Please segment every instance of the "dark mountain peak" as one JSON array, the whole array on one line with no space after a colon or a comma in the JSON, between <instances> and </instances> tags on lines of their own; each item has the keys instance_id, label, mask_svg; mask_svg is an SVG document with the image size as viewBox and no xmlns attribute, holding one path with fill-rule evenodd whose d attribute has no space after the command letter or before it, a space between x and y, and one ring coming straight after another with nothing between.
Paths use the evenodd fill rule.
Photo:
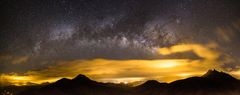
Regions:
<instances>
[{"instance_id":1,"label":"dark mountain peak","mask_svg":"<svg viewBox=\"0 0 240 95\"><path fill-rule=\"evenodd\" d=\"M59 80L52 84L48 85L46 89L49 89L49 87L52 88L57 88L66 89L66 87L72 87L70 88L77 87L85 85L88 85L92 83L96 83L95 82L91 80L87 77L84 75L80 74L74 78L71 80L72 79L63 78Z\"/></svg>"},{"instance_id":2,"label":"dark mountain peak","mask_svg":"<svg viewBox=\"0 0 240 95\"><path fill-rule=\"evenodd\" d=\"M89 82L93 81L86 76L81 74L80 74L77 76L73 79L72 78L73 81L84 82Z\"/></svg>"},{"instance_id":3,"label":"dark mountain peak","mask_svg":"<svg viewBox=\"0 0 240 95\"><path fill-rule=\"evenodd\" d=\"M203 75L203 76L207 75L218 74L222 72L215 70L217 69L211 69L207 71L208 72Z\"/></svg>"},{"instance_id":4,"label":"dark mountain peak","mask_svg":"<svg viewBox=\"0 0 240 95\"><path fill-rule=\"evenodd\" d=\"M73 80L76 79L83 79L90 80L88 77L82 74L77 75Z\"/></svg>"},{"instance_id":5,"label":"dark mountain peak","mask_svg":"<svg viewBox=\"0 0 240 95\"><path fill-rule=\"evenodd\" d=\"M237 79L226 73L221 71L218 71L214 69L212 70L207 70L209 71L202 76L204 78L206 78L216 80L221 80L224 81L222 80L229 81L233 81L237 80Z\"/></svg>"}]
</instances>

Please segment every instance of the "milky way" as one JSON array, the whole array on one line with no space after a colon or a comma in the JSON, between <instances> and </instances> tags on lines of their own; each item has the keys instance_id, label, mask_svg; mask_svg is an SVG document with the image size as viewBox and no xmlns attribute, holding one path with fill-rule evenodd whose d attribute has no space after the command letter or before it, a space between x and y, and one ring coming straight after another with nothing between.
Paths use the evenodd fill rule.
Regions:
<instances>
[{"instance_id":1,"label":"milky way","mask_svg":"<svg viewBox=\"0 0 240 95\"><path fill-rule=\"evenodd\" d=\"M169 55L165 55L159 54L159 48L168 47L180 44L193 44L206 45L213 44L216 46L211 50L218 51L219 55L217 61L226 62L221 67L230 71L236 71L239 67L239 61L240 54L239 50L240 44L240 17L240 3L236 0L149 0L49 0L45 1L41 0L2 0L0 3L1 16L0 17L0 45L0 68L0 74L5 74L14 73L23 74L29 71L43 70L51 66L58 65L60 61L84 60L88 60L100 58L115 60L131 60L174 59L201 59L198 55L191 51Z\"/></svg>"}]
</instances>

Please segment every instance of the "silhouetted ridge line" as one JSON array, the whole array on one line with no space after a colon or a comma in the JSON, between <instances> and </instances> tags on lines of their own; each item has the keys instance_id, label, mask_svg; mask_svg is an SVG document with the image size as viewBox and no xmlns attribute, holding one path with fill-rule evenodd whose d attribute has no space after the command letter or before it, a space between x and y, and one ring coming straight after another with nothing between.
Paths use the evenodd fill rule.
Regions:
<instances>
[{"instance_id":1,"label":"silhouetted ridge line","mask_svg":"<svg viewBox=\"0 0 240 95\"><path fill-rule=\"evenodd\" d=\"M121 84L105 83L97 82L88 78L87 76L79 74L79 75L72 79L63 78L59 80L40 89L27 90L15 95L220 95L234 95L240 95L240 81L228 74L223 72L220 72L216 70L209 70L209 71L200 77L192 77L180 80L177 80L173 82L169 83L161 83L155 80L151 80L147 81L144 83L135 87L124 86Z\"/></svg>"}]
</instances>

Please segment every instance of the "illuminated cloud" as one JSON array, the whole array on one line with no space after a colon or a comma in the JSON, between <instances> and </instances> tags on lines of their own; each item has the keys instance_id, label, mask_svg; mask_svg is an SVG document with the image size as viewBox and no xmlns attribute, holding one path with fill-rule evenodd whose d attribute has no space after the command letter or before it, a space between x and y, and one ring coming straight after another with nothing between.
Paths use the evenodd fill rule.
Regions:
<instances>
[{"instance_id":1,"label":"illuminated cloud","mask_svg":"<svg viewBox=\"0 0 240 95\"><path fill-rule=\"evenodd\" d=\"M159 53L163 55L168 55L176 53L181 53L191 51L193 52L198 56L205 59L210 60L214 60L218 58L219 58L220 55L219 52L213 50L211 49L216 47L216 44L212 44L214 43L208 45L204 45L206 46L199 44L181 44L172 46L168 48L159 48Z\"/></svg>"},{"instance_id":2,"label":"illuminated cloud","mask_svg":"<svg viewBox=\"0 0 240 95\"><path fill-rule=\"evenodd\" d=\"M28 82L38 83L47 82L51 82L55 81L60 78L64 77L71 78L79 74L83 74L86 75L95 80L105 82L113 82L117 83L122 82L130 82L143 80L154 79L161 81L168 82L178 79L187 78L185 77L200 75L202 74L209 69L202 66L200 66L202 61L194 61L187 59L170 59L148 60L119 60L99 59L95 59L93 60L85 60L63 61L58 63L61 65L52 66L46 69L38 71L30 71L26 73L23 75L3 75L2 74L3 78L7 78L7 80L13 83L18 85L21 84L26 84L27 81Z\"/></svg>"},{"instance_id":3,"label":"illuminated cloud","mask_svg":"<svg viewBox=\"0 0 240 95\"><path fill-rule=\"evenodd\" d=\"M13 84L19 86L23 85L27 85L28 82L33 81L34 81L34 78L31 76L23 76L25 75L20 76L16 74L12 73L14 74L4 74L0 75L0 80L1 78L0 83L3 85L8 85L5 83Z\"/></svg>"},{"instance_id":4,"label":"illuminated cloud","mask_svg":"<svg viewBox=\"0 0 240 95\"><path fill-rule=\"evenodd\" d=\"M57 77L53 78L49 77L45 79L42 79L41 76L31 75L27 74L21 75L19 75L15 73L10 73L12 74L1 74L0 77L0 83L2 86L9 85L13 85L20 86L32 84L34 83L35 84L39 84L47 82L53 82L59 79L59 77Z\"/></svg>"}]
</instances>

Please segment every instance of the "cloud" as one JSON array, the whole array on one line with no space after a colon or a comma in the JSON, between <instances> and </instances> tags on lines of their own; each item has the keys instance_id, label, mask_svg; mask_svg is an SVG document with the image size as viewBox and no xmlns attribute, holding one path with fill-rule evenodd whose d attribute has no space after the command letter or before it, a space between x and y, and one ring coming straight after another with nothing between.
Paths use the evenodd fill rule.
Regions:
<instances>
[{"instance_id":1,"label":"cloud","mask_svg":"<svg viewBox=\"0 0 240 95\"><path fill-rule=\"evenodd\" d=\"M235 21L232 23L228 25L222 26L216 28L215 32L217 35L219 39L218 40L222 42L228 43L235 42L233 41L239 38L238 34L239 36L240 26L240 20L236 20L238 21Z\"/></svg>"},{"instance_id":2,"label":"cloud","mask_svg":"<svg viewBox=\"0 0 240 95\"><path fill-rule=\"evenodd\" d=\"M222 28L218 27L216 30L216 34L224 41L226 42L230 42L232 40L231 37L232 35L233 37L233 35L230 30L230 32L226 32L228 31Z\"/></svg>"},{"instance_id":3,"label":"cloud","mask_svg":"<svg viewBox=\"0 0 240 95\"><path fill-rule=\"evenodd\" d=\"M176 53L182 53L190 51L194 52L196 55L207 60L215 60L220 57L220 53L211 49L215 48L217 45L213 43L212 44L204 45L206 46L199 44L182 44L176 45L169 47L159 48L159 53L163 55L168 55Z\"/></svg>"},{"instance_id":4,"label":"cloud","mask_svg":"<svg viewBox=\"0 0 240 95\"><path fill-rule=\"evenodd\" d=\"M29 57L27 56L20 56L22 57L17 57L12 60L11 63L13 64L17 64L26 63L28 61Z\"/></svg>"},{"instance_id":5,"label":"cloud","mask_svg":"<svg viewBox=\"0 0 240 95\"><path fill-rule=\"evenodd\" d=\"M0 62L2 62L14 64L19 64L26 63L29 59L29 57L27 56L20 56L8 54L0 54Z\"/></svg>"}]
</instances>

